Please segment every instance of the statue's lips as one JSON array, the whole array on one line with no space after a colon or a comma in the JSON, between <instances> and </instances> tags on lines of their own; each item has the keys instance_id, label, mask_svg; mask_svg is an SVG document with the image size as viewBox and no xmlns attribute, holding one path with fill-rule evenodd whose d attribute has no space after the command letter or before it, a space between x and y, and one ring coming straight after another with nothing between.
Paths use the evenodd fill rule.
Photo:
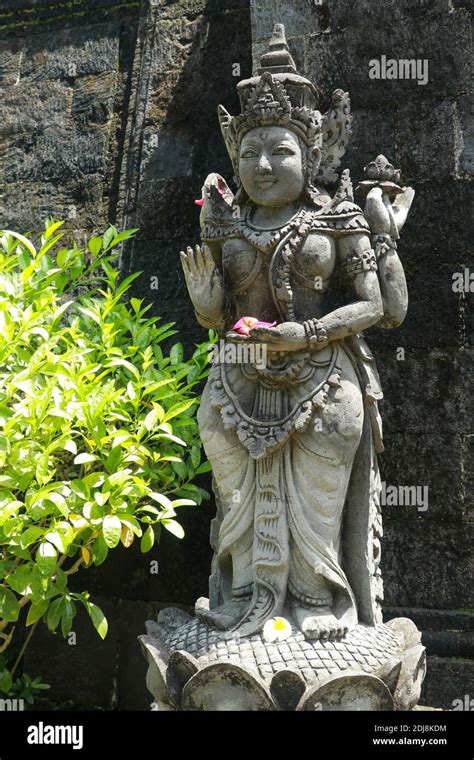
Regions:
<instances>
[{"instance_id":1,"label":"statue's lips","mask_svg":"<svg viewBox=\"0 0 474 760\"><path fill-rule=\"evenodd\" d=\"M269 188L279 180L276 178L269 177L267 178L256 179L255 182L256 186L260 189L267 189Z\"/></svg>"}]
</instances>

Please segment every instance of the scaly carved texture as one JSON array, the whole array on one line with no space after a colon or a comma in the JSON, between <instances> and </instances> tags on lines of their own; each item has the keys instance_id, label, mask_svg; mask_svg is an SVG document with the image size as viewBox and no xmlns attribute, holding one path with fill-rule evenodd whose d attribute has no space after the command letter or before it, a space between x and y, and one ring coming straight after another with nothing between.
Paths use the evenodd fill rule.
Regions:
<instances>
[{"instance_id":1,"label":"scaly carved texture","mask_svg":"<svg viewBox=\"0 0 474 760\"><path fill-rule=\"evenodd\" d=\"M169 635L164 643L167 650L185 650L197 659L200 667L219 661L228 661L238 663L245 661L246 666L255 668L264 679L268 681L280 670L291 668L300 673L307 683L312 683L327 675L339 673L351 669L356 669L366 673L373 673L390 658L400 656L401 641L386 625L368 627L360 625L349 632L343 641L307 641L302 633L296 631L285 641L270 643L264 641L261 634L255 634L249 637L240 639L235 634L226 640L222 632L212 630L205 624L196 619Z\"/></svg>"}]
</instances>

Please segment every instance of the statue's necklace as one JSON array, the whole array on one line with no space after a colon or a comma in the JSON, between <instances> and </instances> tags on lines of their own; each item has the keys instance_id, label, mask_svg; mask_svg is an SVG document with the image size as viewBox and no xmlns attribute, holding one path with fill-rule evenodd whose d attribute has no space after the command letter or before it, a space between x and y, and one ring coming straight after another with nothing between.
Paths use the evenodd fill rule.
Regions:
<instances>
[{"instance_id":1,"label":"statue's necklace","mask_svg":"<svg viewBox=\"0 0 474 760\"><path fill-rule=\"evenodd\" d=\"M244 217L241 223L241 233L251 244L260 250L265 253L271 253L280 241L291 229L299 226L306 218L308 211L301 207L297 211L290 220L280 227L271 229L260 228L252 222L251 217L252 207L247 207L244 213Z\"/></svg>"}]
</instances>

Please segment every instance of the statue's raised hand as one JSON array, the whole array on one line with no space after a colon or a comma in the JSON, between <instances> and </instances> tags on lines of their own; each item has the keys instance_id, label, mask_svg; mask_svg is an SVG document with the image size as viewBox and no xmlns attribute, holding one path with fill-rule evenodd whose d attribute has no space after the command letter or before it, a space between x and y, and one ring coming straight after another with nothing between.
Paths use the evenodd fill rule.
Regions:
<instances>
[{"instance_id":1,"label":"statue's raised hand","mask_svg":"<svg viewBox=\"0 0 474 760\"><path fill-rule=\"evenodd\" d=\"M221 276L214 262L209 247L196 245L194 251L189 245L185 251L181 251L180 256L188 290L190 297L197 312L208 317L220 318L223 312L224 300L224 289Z\"/></svg>"},{"instance_id":2,"label":"statue's raised hand","mask_svg":"<svg viewBox=\"0 0 474 760\"><path fill-rule=\"evenodd\" d=\"M398 239L401 230L405 222L413 200L414 194L414 190L409 187L403 188L404 192L399 194L394 203L391 202L387 193L384 193L381 187L374 187L368 193L364 210L364 214L369 224L372 234L390 234L394 239Z\"/></svg>"}]
</instances>

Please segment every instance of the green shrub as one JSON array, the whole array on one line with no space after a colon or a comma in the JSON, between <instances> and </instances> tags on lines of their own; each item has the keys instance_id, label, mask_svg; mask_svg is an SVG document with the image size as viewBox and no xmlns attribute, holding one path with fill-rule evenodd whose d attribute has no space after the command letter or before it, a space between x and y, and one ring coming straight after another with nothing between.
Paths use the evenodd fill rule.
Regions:
<instances>
[{"instance_id":1,"label":"green shrub","mask_svg":"<svg viewBox=\"0 0 474 760\"><path fill-rule=\"evenodd\" d=\"M113 264L118 255L113 249L136 231L117 232L113 227L88 242L88 249L60 247L60 223L50 220L37 248L19 233L4 232L0 244L0 691L8 692L32 630L40 620L67 637L79 604L84 605L101 638L107 634L107 620L86 591L76 594L69 589L69 577L82 566L102 565L111 549L139 540L142 552L151 550L162 526L179 538L184 532L175 518L177 507L199 503L208 494L192 482L195 476L210 469L203 459L196 418L196 386L207 373L210 342L198 346L191 359L184 361L182 344L175 343L166 355L159 344L174 334L171 324L159 324L159 318L146 316L150 307L127 293L137 273L122 281Z\"/></svg>"}]
</instances>

